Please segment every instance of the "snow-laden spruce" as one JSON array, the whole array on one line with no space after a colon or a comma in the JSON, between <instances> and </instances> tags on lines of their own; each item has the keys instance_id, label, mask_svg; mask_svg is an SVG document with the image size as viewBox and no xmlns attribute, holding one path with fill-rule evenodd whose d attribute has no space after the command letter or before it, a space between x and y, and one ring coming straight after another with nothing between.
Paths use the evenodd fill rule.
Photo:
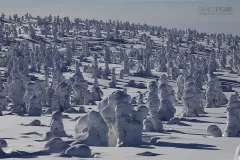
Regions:
<instances>
[{"instance_id":1,"label":"snow-laden spruce","mask_svg":"<svg viewBox=\"0 0 240 160\"><path fill-rule=\"evenodd\" d=\"M227 114L227 125L224 132L224 136L229 137L240 137L240 124L238 122L240 119L240 102L238 98L238 94L234 93L236 94L231 95L231 98L230 96L229 101L226 108Z\"/></svg>"},{"instance_id":2,"label":"snow-laden spruce","mask_svg":"<svg viewBox=\"0 0 240 160\"><path fill-rule=\"evenodd\" d=\"M149 91L147 103L147 107L148 107L151 120L152 123L156 132L159 132L163 130L163 125L160 119L159 118L160 98L159 100L158 94L159 90L158 92L158 83L157 85L156 81L151 81L148 85L148 91Z\"/></svg>"}]
</instances>

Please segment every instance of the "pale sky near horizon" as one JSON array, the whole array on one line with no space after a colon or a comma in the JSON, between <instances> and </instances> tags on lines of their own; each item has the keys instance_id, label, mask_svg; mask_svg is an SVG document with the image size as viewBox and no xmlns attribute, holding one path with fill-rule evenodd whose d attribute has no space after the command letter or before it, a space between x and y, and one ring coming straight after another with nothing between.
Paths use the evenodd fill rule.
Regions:
<instances>
[{"instance_id":1,"label":"pale sky near horizon","mask_svg":"<svg viewBox=\"0 0 240 160\"><path fill-rule=\"evenodd\" d=\"M240 0L164 0L0 0L0 12L4 12L6 15L17 13L22 15L28 12L35 16L38 15L50 15L48 14L73 17L88 18L92 18L105 20L109 19L152 24L153 25L160 25L164 27L183 29L190 28L194 28L200 31L212 33L231 33L240 35ZM233 11L231 15L200 15L198 11L198 7L203 7L207 7L211 6L216 7L232 7Z\"/></svg>"}]
</instances>

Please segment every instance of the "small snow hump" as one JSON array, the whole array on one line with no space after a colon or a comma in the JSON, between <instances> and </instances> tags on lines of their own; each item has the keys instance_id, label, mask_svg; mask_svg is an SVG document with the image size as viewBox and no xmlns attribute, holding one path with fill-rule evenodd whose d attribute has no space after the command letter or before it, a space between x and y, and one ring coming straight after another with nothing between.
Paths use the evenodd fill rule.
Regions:
<instances>
[{"instance_id":1,"label":"small snow hump","mask_svg":"<svg viewBox=\"0 0 240 160\"><path fill-rule=\"evenodd\" d=\"M29 126L40 126L41 125L41 121L36 119L32 121L28 124L26 125Z\"/></svg>"},{"instance_id":2,"label":"small snow hump","mask_svg":"<svg viewBox=\"0 0 240 160\"><path fill-rule=\"evenodd\" d=\"M211 125L207 127L207 133L211 135L213 137L222 137L222 132L220 128L216 125Z\"/></svg>"},{"instance_id":3,"label":"small snow hump","mask_svg":"<svg viewBox=\"0 0 240 160\"><path fill-rule=\"evenodd\" d=\"M156 145L157 141L161 139L158 137L152 137L150 140L150 144L152 145Z\"/></svg>"},{"instance_id":4,"label":"small snow hump","mask_svg":"<svg viewBox=\"0 0 240 160\"><path fill-rule=\"evenodd\" d=\"M59 153L63 152L69 147L67 143L65 142L60 138L53 138L51 139L45 144L44 149L50 153Z\"/></svg>"},{"instance_id":5,"label":"small snow hump","mask_svg":"<svg viewBox=\"0 0 240 160\"><path fill-rule=\"evenodd\" d=\"M65 154L75 157L84 158L90 158L91 156L91 148L90 150L89 146L82 144L78 144L73 146L72 146L68 148L65 152Z\"/></svg>"},{"instance_id":6,"label":"small snow hump","mask_svg":"<svg viewBox=\"0 0 240 160\"><path fill-rule=\"evenodd\" d=\"M0 147L2 148L6 148L8 146L7 142L3 139L0 139Z\"/></svg>"}]
</instances>

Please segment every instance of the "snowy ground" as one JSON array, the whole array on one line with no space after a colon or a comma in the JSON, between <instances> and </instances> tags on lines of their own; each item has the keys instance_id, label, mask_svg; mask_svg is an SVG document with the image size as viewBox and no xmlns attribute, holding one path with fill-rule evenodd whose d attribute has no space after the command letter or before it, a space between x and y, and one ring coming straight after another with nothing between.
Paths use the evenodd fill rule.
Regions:
<instances>
[{"instance_id":1,"label":"snowy ground","mask_svg":"<svg viewBox=\"0 0 240 160\"><path fill-rule=\"evenodd\" d=\"M166 133L144 133L143 136L144 140L148 140L152 137L160 137L162 142L155 146L143 146L135 148L96 147L91 147L93 153L100 153L98 159L110 160L133 159L145 159L147 158L136 154L148 151L159 154L161 154L155 157L147 157L150 159L159 159L174 160L176 159L181 160L196 159L194 160L210 159L225 160L232 159L236 148L240 143L240 138L212 138L207 135L206 130L207 126L213 124L217 124L223 131L226 125L226 120L225 107L212 109L206 109L207 114L203 117L193 118L189 118L189 121L182 121L190 126L167 125L166 123L164 126ZM33 117L22 117L11 115L7 115L0 118L1 123L0 127L0 137L7 140L10 149L31 152L36 152L43 149L46 142L39 142L35 140L42 140L41 135L49 131L50 117L49 115L37 118ZM71 121L80 114L67 114L73 119L65 119L63 120L66 131L69 135L74 134L73 128L74 128L75 121ZM22 126L21 123L26 124L35 119L39 119L46 126L40 127ZM41 156L36 154L34 158L43 159L55 160L64 159L56 155L45 155ZM136 89L128 88L128 92L132 95L136 94ZM175 106L177 110L176 115L180 113L182 109L181 105ZM112 92L107 89L103 90L106 95ZM149 79L140 79L143 81L149 81ZM64 139L69 141L73 141L73 139ZM97 106L91 106L93 110ZM89 105L84 107L88 109ZM100 85L104 83L100 81ZM227 93L228 97L231 93ZM75 160L79 158L71 158Z\"/></svg>"}]
</instances>

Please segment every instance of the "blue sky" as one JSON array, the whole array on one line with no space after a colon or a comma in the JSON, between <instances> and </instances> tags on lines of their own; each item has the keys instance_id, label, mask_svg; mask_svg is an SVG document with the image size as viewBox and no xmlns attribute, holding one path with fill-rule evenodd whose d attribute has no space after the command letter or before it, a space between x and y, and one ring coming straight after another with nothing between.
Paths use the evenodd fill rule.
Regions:
<instances>
[{"instance_id":1,"label":"blue sky","mask_svg":"<svg viewBox=\"0 0 240 160\"><path fill-rule=\"evenodd\" d=\"M158 25L183 29L188 28L195 28L201 31L214 33L219 32L231 33L240 35L240 0L165 0L1 0L0 11L9 14L17 13L21 15L28 12L34 15L47 15L51 13L54 15L60 15L62 16L67 15L71 17L93 18L106 20L110 19L117 20L127 20L132 22L147 23L154 25ZM198 15L198 9L201 6L227 6L233 7L233 11L232 15Z\"/></svg>"}]
</instances>

